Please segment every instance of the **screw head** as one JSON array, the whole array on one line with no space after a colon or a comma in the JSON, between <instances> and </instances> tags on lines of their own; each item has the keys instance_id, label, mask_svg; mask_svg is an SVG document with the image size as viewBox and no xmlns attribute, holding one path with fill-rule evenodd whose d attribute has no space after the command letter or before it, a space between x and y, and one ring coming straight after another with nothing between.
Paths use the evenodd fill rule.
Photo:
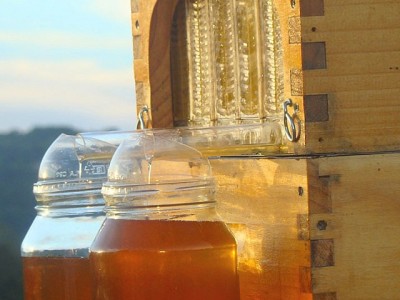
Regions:
<instances>
[{"instance_id":1,"label":"screw head","mask_svg":"<svg viewBox=\"0 0 400 300\"><path fill-rule=\"evenodd\" d=\"M317 228L320 230L326 230L326 229L328 225L326 221L324 220L319 220L317 223Z\"/></svg>"}]
</instances>

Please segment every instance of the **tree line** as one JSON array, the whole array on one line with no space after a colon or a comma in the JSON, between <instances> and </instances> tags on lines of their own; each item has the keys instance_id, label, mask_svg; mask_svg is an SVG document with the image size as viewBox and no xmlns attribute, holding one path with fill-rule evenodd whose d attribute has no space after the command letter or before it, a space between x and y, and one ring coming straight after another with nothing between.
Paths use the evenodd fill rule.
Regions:
<instances>
[{"instance_id":1,"label":"tree line","mask_svg":"<svg viewBox=\"0 0 400 300\"><path fill-rule=\"evenodd\" d=\"M31 224L35 217L36 213L34 208L36 204L32 189L33 185L37 180L39 166L44 154L53 141L62 133L75 135L76 131L70 128L61 127L57 128L36 128L26 133L14 131L6 134L0 134L0 267L0 299L5 300L18 300L23 299L23 292L22 269L20 254L20 246L23 239Z\"/></svg>"}]
</instances>

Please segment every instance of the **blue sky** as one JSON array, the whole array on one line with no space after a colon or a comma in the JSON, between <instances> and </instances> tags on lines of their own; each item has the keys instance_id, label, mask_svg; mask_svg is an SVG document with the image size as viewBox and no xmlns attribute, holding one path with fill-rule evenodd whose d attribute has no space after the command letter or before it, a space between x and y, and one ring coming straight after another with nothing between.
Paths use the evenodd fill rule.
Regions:
<instances>
[{"instance_id":1,"label":"blue sky","mask_svg":"<svg viewBox=\"0 0 400 300\"><path fill-rule=\"evenodd\" d=\"M124 130L135 129L136 123L132 45L130 14L130 0L81 0L77 1L43 0L0 0L0 132L15 130L25 131L37 126L70 126L83 131L100 130L112 127Z\"/></svg>"}]
</instances>

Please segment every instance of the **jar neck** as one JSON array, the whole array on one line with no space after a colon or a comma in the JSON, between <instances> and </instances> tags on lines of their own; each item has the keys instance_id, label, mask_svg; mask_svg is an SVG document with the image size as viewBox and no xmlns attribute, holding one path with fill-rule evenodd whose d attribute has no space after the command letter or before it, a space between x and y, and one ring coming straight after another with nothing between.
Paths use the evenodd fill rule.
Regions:
<instances>
[{"instance_id":1,"label":"jar neck","mask_svg":"<svg viewBox=\"0 0 400 300\"><path fill-rule=\"evenodd\" d=\"M204 209L208 210L215 207L214 189L210 187L208 182L205 183L201 182L185 182L178 185L174 183L170 184L155 184L142 186L140 185L121 185L116 188L112 186L105 186L102 191L106 202L105 210L108 217L135 219L173 219L178 218L182 215L194 215L200 213Z\"/></svg>"},{"instance_id":2,"label":"jar neck","mask_svg":"<svg viewBox=\"0 0 400 300\"><path fill-rule=\"evenodd\" d=\"M85 195L79 194L66 196L62 197L53 195L44 197L36 197L37 201L37 206L35 207L38 216L49 217L67 217L90 216L97 216L105 214L104 209L104 200L100 193L93 193L89 195Z\"/></svg>"},{"instance_id":3,"label":"jar neck","mask_svg":"<svg viewBox=\"0 0 400 300\"><path fill-rule=\"evenodd\" d=\"M218 221L220 219L216 212L215 206L215 202L203 202L201 203L193 203L173 206L169 205L160 207L136 207L126 208L106 207L105 209L107 218L116 219L139 220L169 220L192 221Z\"/></svg>"}]
</instances>

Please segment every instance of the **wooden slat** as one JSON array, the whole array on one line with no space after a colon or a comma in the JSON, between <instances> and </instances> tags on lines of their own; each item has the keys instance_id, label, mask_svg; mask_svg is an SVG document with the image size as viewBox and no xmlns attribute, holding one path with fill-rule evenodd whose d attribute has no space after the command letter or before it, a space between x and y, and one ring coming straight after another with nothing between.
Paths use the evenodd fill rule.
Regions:
<instances>
[{"instance_id":1,"label":"wooden slat","mask_svg":"<svg viewBox=\"0 0 400 300\"><path fill-rule=\"evenodd\" d=\"M275 7L279 16L279 26L282 33L282 44L284 80L283 89L284 87L284 99L291 98L293 102L297 104L301 107L303 106L303 85L302 72L301 39L295 38L301 35L301 27L297 28L298 21L300 14L300 5L296 5L294 9L291 6L290 1L279 0L278 2L275 2ZM304 151L305 134L302 134L299 141L295 143L288 143L288 153L300 153ZM297 113L300 119L304 120L303 110ZM294 32L298 29L298 33Z\"/></svg>"},{"instance_id":2,"label":"wooden slat","mask_svg":"<svg viewBox=\"0 0 400 300\"><path fill-rule=\"evenodd\" d=\"M150 92L148 51L149 51L150 22L152 13L156 0L148 0L145 6L144 4L138 0L133 0L131 3L131 7L132 33L134 37L133 39L136 44L134 46L135 51L140 51L140 56L134 58L134 70L136 85L137 89L139 84L140 93L137 93L136 97L137 111L139 111L144 105L148 105L150 108ZM137 21L139 25L139 29L136 29L136 25Z\"/></svg>"},{"instance_id":3,"label":"wooden slat","mask_svg":"<svg viewBox=\"0 0 400 300\"><path fill-rule=\"evenodd\" d=\"M299 215L307 215L307 181L306 170L307 164L305 160L281 159L277 160L259 159L212 159L211 163L218 187L216 196L219 203L218 211L224 221L228 223L237 238L239 251L239 268L241 287L241 299L282 299L282 294L288 299L298 299L311 300L309 276L304 273L304 268L310 268L310 257L309 240L299 239L298 232L298 221ZM303 193L299 193L299 187L304 187Z\"/></svg>"},{"instance_id":4,"label":"wooden slat","mask_svg":"<svg viewBox=\"0 0 400 300\"><path fill-rule=\"evenodd\" d=\"M370 108L373 110L379 109L381 107L385 107L395 109L398 105L399 102L400 88L396 88L394 89L364 90L365 93L360 94L358 91L354 91L336 92L335 95L336 98L346 99L346 101L336 101L334 108L342 110L345 109L356 109L362 107L366 108Z\"/></svg>"},{"instance_id":5,"label":"wooden slat","mask_svg":"<svg viewBox=\"0 0 400 300\"><path fill-rule=\"evenodd\" d=\"M333 210L332 218L339 230L339 235L334 238L334 252L335 266L326 268L313 268L312 272L313 288L314 293L337 292L337 299L394 299L398 298L400 267L400 262L398 258L400 241L400 204L398 200L400 193L400 154L373 155L323 158L319 159L319 173L322 177L337 173L338 179L330 187Z\"/></svg>"},{"instance_id":6,"label":"wooden slat","mask_svg":"<svg viewBox=\"0 0 400 300\"><path fill-rule=\"evenodd\" d=\"M338 266L330 266L332 267L317 268L313 268L312 271L312 286L313 294L320 294L333 293L337 290L337 286L341 284L335 280L335 276L337 271ZM349 300L352 298L346 298Z\"/></svg>"},{"instance_id":7,"label":"wooden slat","mask_svg":"<svg viewBox=\"0 0 400 300\"><path fill-rule=\"evenodd\" d=\"M399 149L400 127L399 128L400 116L400 107L398 101L399 90L394 89L382 90L378 90L354 91L342 92L329 95L329 114L330 118L328 122L318 123L307 123L306 147L308 151L317 152L345 152L387 150L392 150Z\"/></svg>"},{"instance_id":8,"label":"wooden slat","mask_svg":"<svg viewBox=\"0 0 400 300\"><path fill-rule=\"evenodd\" d=\"M400 78L400 72L397 74L392 73L382 74L355 75L341 76L320 76L311 74L315 71L307 71L304 75L304 94L318 94L351 91L362 91L386 89L397 89Z\"/></svg>"},{"instance_id":9,"label":"wooden slat","mask_svg":"<svg viewBox=\"0 0 400 300\"><path fill-rule=\"evenodd\" d=\"M387 151L400 150L400 146L398 142L399 138L399 132L398 128L372 129L363 129L358 128L358 130L341 128L342 133L335 131L340 129L325 129L320 125L314 125L318 123L311 123L307 125L309 131L313 130L313 135L309 134L306 140L306 152L311 153L335 153L344 152L348 153L365 152L372 152L379 148L382 151Z\"/></svg>"},{"instance_id":10,"label":"wooden slat","mask_svg":"<svg viewBox=\"0 0 400 300\"><path fill-rule=\"evenodd\" d=\"M134 70L136 82L142 84L142 93L137 96L137 102L138 110L144 105L150 106L154 127L167 127L172 126L172 108L171 93L170 70L170 36L172 17L176 4L178 0L169 1L165 0L137 1L131 1L131 7L132 31L134 43L134 50L137 54L134 63Z\"/></svg>"},{"instance_id":11,"label":"wooden slat","mask_svg":"<svg viewBox=\"0 0 400 300\"><path fill-rule=\"evenodd\" d=\"M399 49L400 41L400 3L396 1L375 1L371 0L359 1L341 1L325 0L325 15L320 17L302 17L302 42L324 42L326 46L326 70L303 70L304 94L328 94L329 100L329 121L324 124L306 124L306 151L319 152L373 151L397 149L396 142L400 137L400 104L397 100L399 93L398 82L400 82L400 53Z\"/></svg>"},{"instance_id":12,"label":"wooden slat","mask_svg":"<svg viewBox=\"0 0 400 300\"><path fill-rule=\"evenodd\" d=\"M345 31L324 31L314 20L314 18L302 18L301 22L302 24L302 42L311 42L326 41L330 46L328 50L329 54L348 53L353 53L386 52L395 51L398 49L400 28L369 29L356 31L351 28Z\"/></svg>"},{"instance_id":13,"label":"wooden slat","mask_svg":"<svg viewBox=\"0 0 400 300\"><path fill-rule=\"evenodd\" d=\"M378 3L382 4L387 3L394 3L397 1L389 0L324 0L325 4L325 6L342 6L358 4L374 4Z\"/></svg>"},{"instance_id":14,"label":"wooden slat","mask_svg":"<svg viewBox=\"0 0 400 300\"><path fill-rule=\"evenodd\" d=\"M328 70L325 72L319 72L321 76L334 76L357 75L380 74L396 74L400 77L400 51L394 51L386 52L380 51L382 52L371 52L367 53L365 52L355 53L333 54L328 53L326 58ZM316 76L318 72L314 72L309 74L312 76Z\"/></svg>"},{"instance_id":15,"label":"wooden slat","mask_svg":"<svg viewBox=\"0 0 400 300\"><path fill-rule=\"evenodd\" d=\"M308 179L307 186L309 205L309 214L326 214L332 212L332 203L330 197L329 191L329 187L331 180L330 176L321 176L320 177L318 167L319 169L318 160L307 160L307 175ZM310 219L310 227L313 223ZM310 234L313 229L313 227L310 228Z\"/></svg>"},{"instance_id":16,"label":"wooden slat","mask_svg":"<svg viewBox=\"0 0 400 300\"><path fill-rule=\"evenodd\" d=\"M318 152L369 151L399 149L400 127L399 128L400 110L398 98L400 91L399 89L377 89L375 90L355 91L337 92L330 95L329 107L330 119L328 122L320 123L308 123L306 141L308 149L314 152Z\"/></svg>"},{"instance_id":17,"label":"wooden slat","mask_svg":"<svg viewBox=\"0 0 400 300\"><path fill-rule=\"evenodd\" d=\"M179 0L158 0L154 8L151 18L150 36L149 45L149 69L150 75L151 97L152 123L154 127L158 128L173 127L173 121L172 97L171 84L170 49L172 22L175 8Z\"/></svg>"},{"instance_id":18,"label":"wooden slat","mask_svg":"<svg viewBox=\"0 0 400 300\"><path fill-rule=\"evenodd\" d=\"M396 1L388 2L384 2L377 0L370 4L363 3L355 4L349 3L345 5L338 5L335 0L328 1L325 1L325 16L317 18L322 22L317 27L324 31L344 31L350 30L354 31L361 30L371 30L393 28L398 28L398 17L400 10L400 3Z\"/></svg>"}]
</instances>

